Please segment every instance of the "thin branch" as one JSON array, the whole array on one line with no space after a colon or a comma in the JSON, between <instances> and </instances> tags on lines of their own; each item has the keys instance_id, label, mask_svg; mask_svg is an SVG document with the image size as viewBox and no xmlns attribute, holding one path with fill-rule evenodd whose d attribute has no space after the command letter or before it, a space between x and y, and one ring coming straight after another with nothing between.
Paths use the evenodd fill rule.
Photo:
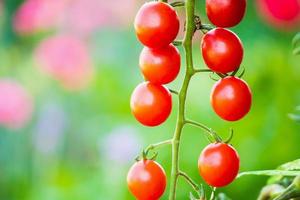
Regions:
<instances>
[{"instance_id":1,"label":"thin branch","mask_svg":"<svg viewBox=\"0 0 300 200\"><path fill-rule=\"evenodd\" d=\"M195 73L208 72L212 72L212 70L208 69L195 69L194 71L194 75Z\"/></svg>"},{"instance_id":2,"label":"thin branch","mask_svg":"<svg viewBox=\"0 0 300 200\"><path fill-rule=\"evenodd\" d=\"M210 128L206 126L203 124L190 120L185 120L186 125L187 124L190 124L194 126L198 127L205 131L208 135L206 136L211 137L213 137L214 138L216 142L221 142L222 140L222 138L214 131Z\"/></svg>"},{"instance_id":3,"label":"thin branch","mask_svg":"<svg viewBox=\"0 0 300 200\"><path fill-rule=\"evenodd\" d=\"M171 145L173 142L172 138L171 140L170 138L169 140L167 140L153 144L150 144L145 150L146 154L147 153L151 150L153 150L167 145Z\"/></svg>"},{"instance_id":4,"label":"thin branch","mask_svg":"<svg viewBox=\"0 0 300 200\"><path fill-rule=\"evenodd\" d=\"M199 196L200 198L199 188L195 181L193 181L193 179L184 172L181 171L177 174L182 177L186 180L186 181L193 189Z\"/></svg>"}]
</instances>

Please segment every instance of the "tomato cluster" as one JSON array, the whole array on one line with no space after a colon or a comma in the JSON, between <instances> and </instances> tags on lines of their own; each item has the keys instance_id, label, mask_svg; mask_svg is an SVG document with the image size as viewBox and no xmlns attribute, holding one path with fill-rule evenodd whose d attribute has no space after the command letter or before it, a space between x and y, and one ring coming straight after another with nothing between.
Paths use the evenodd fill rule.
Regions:
<instances>
[{"instance_id":1,"label":"tomato cluster","mask_svg":"<svg viewBox=\"0 0 300 200\"><path fill-rule=\"evenodd\" d=\"M167 119L171 112L172 106L172 100L170 92L164 85L173 81L177 76L180 70L180 66L181 60L179 52L175 46L170 42L173 42L179 31L179 19L176 12L173 7L166 3L160 2L150 2L144 4L137 13L134 23L136 34L141 43L145 46L140 55L139 64L142 74L147 82L142 83L137 86L133 92L131 98L131 110L136 119L142 124L146 126L157 126L164 122Z\"/></svg>"},{"instance_id":2,"label":"tomato cluster","mask_svg":"<svg viewBox=\"0 0 300 200\"><path fill-rule=\"evenodd\" d=\"M166 3L159 1L144 3L138 12L135 18L134 25L136 34L139 40L144 46L139 59L139 63L140 69L146 81L138 85L133 91L130 102L131 110L135 118L142 124L146 126L157 126L163 123L167 119L171 112L172 108L172 102L171 93L164 85L173 81L177 76L180 70L181 57L178 50L172 43L178 34L179 28L179 20L176 12L173 7ZM207 14L210 20L217 28L208 31L204 36L201 43L202 55L206 64L211 71L222 77L213 87L211 94L211 103L214 110L222 119L230 121L237 121L246 115L249 111L251 106L252 96L250 89L246 82L235 76L239 69L243 58L243 46L241 41L236 34L226 28L237 25L242 19L245 13L246 7L246 0L206 0L206 6ZM216 142L210 144L204 149L199 157L198 164L199 173L206 183L214 187L222 187L231 183L238 174L240 161L238 153L231 145L216 138ZM139 200L158 200L163 194L166 187L166 176L163 168L157 162L147 158L148 149L130 169L127 176L127 182L130 192Z\"/></svg>"},{"instance_id":3,"label":"tomato cluster","mask_svg":"<svg viewBox=\"0 0 300 200\"><path fill-rule=\"evenodd\" d=\"M245 13L246 7L246 0L223 0L221 4L219 0L206 0L206 9L208 17L213 24L217 26L217 28L210 30L202 39L201 45L203 58L206 64L213 72L218 73L227 77L218 81L214 86L211 93L211 103L214 110L222 119L229 121L236 121L244 117L249 111L251 106L252 98L251 90L245 81L242 80L233 76L228 76L228 73L235 72L239 69L242 61L244 52L242 42L236 34L225 28L237 25L242 19Z\"/></svg>"}]
</instances>

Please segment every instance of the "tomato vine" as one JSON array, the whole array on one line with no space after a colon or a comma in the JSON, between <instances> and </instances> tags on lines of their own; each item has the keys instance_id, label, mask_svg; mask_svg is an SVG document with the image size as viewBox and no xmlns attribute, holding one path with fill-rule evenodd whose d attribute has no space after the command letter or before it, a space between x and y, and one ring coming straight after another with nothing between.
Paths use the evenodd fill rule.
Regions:
<instances>
[{"instance_id":1,"label":"tomato vine","mask_svg":"<svg viewBox=\"0 0 300 200\"><path fill-rule=\"evenodd\" d=\"M178 180L180 176L187 182L198 196L197 199L206 199L202 185L198 185L188 174L180 169L179 159L182 131L187 124L201 128L211 142L202 152L199 158L198 165L199 172L206 183L212 187L210 200L216 199L215 191L217 187L222 187L228 185L237 177L248 175L269 175L282 173L287 176L296 176L297 172L293 172L282 170L277 170L245 172L238 175L240 161L238 153L229 143L233 135L233 130L231 130L229 139L225 141L212 129L201 123L189 119L186 115L186 102L189 85L193 76L199 73L208 73L215 74L221 78L214 86L211 93L211 104L217 114L226 121L236 121L241 119L249 112L252 102L252 93L247 83L240 78L245 73L244 69L237 75L240 70L240 65L243 58L243 46L238 36L224 28L237 25L245 14L246 0L232 0L229 5L218 5L221 9L216 9L216 1L206 0L206 7L209 18L217 28L209 24L203 24L199 16L195 15L195 0L189 0L170 3L166 0L162 0L144 4L135 18L135 31L140 42L145 46L140 56L140 67L146 81L138 85L131 96L131 110L136 119L145 126L157 126L164 122L168 117L172 108L171 93L177 96L178 104L178 110L175 130L172 138L168 140L149 145L137 158L137 162L131 167L127 177L128 186L133 195L140 200L145 199L159 199L166 189L166 177L163 168L153 160L158 155L154 150L170 144L172 149L171 175L169 185L169 200L175 200ZM198 29L204 34L201 47L204 60L209 69L194 68L192 42L194 34ZM162 85L174 81L179 71L180 56L175 46L183 46L185 58L185 75L179 91L169 89ZM180 40L174 40L179 30L179 21L174 7L186 7L184 39ZM299 179L297 176L291 185L274 200L285 200L299 194L300 188ZM192 194L190 199L195 199Z\"/></svg>"}]
</instances>

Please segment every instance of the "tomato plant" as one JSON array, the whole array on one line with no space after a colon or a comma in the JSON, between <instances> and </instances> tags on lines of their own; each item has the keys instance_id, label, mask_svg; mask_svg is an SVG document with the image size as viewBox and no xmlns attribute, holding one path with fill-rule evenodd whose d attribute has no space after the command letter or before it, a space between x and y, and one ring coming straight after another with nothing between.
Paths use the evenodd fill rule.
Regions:
<instances>
[{"instance_id":1,"label":"tomato plant","mask_svg":"<svg viewBox=\"0 0 300 200\"><path fill-rule=\"evenodd\" d=\"M235 121L240 119L246 115L249 111L251 107L252 100L252 96L251 91L249 87L245 81L236 77L227 77L218 81L214 86L211 93L211 103L214 110L219 116L225 120L231 121Z\"/></svg>"},{"instance_id":2,"label":"tomato plant","mask_svg":"<svg viewBox=\"0 0 300 200\"><path fill-rule=\"evenodd\" d=\"M206 0L206 9L207 15L210 21L215 25L219 27L232 27L236 25L241 21L244 16L246 8L246 0L225 0L219 1L221 0Z\"/></svg>"},{"instance_id":3,"label":"tomato plant","mask_svg":"<svg viewBox=\"0 0 300 200\"><path fill-rule=\"evenodd\" d=\"M178 179L182 178L190 185L194 192L189 194L191 200L200 199L204 200L208 199L202 185L197 183L185 172L180 168L179 157L179 151L183 129L187 124L203 129L210 143L201 153L198 162L199 172L205 182L212 187L210 200L229 199L223 194L215 195L216 188L227 186L238 177L249 174L280 175L295 176L295 172L278 171L248 172L238 174L240 163L239 155L233 146L229 145L233 135L232 128L229 139L224 141L217 132L205 125L188 118L186 110L187 93L192 77L200 73L210 73L211 79L217 81L212 87L211 98L211 104L214 110L221 118L230 122L239 120L245 116L250 110L252 102L252 93L247 83L241 79L245 70L240 73L240 67L243 57L243 47L242 43L236 34L224 28L237 25L245 14L246 0L207 0L207 14L211 21L219 27L215 27L209 24L205 24L195 12L195 0L178 1L168 4L167 0L144 3L138 12L134 23L137 36L144 47L140 55L139 65L146 82L140 83L133 91L130 104L133 115L142 124L148 126L157 126L163 123L168 117L172 108L171 92L178 99L178 110L175 130L172 138L167 140L152 144L145 148L136 160L138 160L130 169L127 178L128 187L132 194L139 200L158 200L164 192L166 187L166 176L164 171L158 163L154 161L158 154L156 150L162 146L172 145L172 159L169 186L169 200L175 200ZM194 68L192 41L198 30L204 34L201 44L202 54L204 60L209 69ZM163 86L173 81L177 76L180 70L180 63L181 57L175 45L183 47L185 56L185 74L179 91ZM184 39L174 41L179 29L179 22L174 7L185 7L186 15L184 26ZM276 200L284 200L296 186L300 185L294 181L292 189L288 187L286 191L282 191ZM213 75L218 75L220 79L216 80ZM294 44L298 43L296 38Z\"/></svg>"},{"instance_id":4,"label":"tomato plant","mask_svg":"<svg viewBox=\"0 0 300 200\"><path fill-rule=\"evenodd\" d=\"M207 146L202 152L199 158L198 162L198 166L199 172L206 183L214 187L221 187L225 186L229 184L234 180L238 173L239 169L239 162L240 164L239 156L236 150L231 146L227 144L223 143L212 143Z\"/></svg>"},{"instance_id":5,"label":"tomato plant","mask_svg":"<svg viewBox=\"0 0 300 200\"><path fill-rule=\"evenodd\" d=\"M164 169L156 162L151 160L140 160L133 165L129 171L127 177L127 182L129 189L134 196L139 200L156 200L160 198L164 192L166 187L166 177Z\"/></svg>"},{"instance_id":6,"label":"tomato plant","mask_svg":"<svg viewBox=\"0 0 300 200\"><path fill-rule=\"evenodd\" d=\"M143 5L138 12L135 18L134 25L137 36L140 41L146 46L152 48L156 48L165 46L171 43L176 37L179 31L179 20L176 11L168 4L161 2L150 2Z\"/></svg>"},{"instance_id":7,"label":"tomato plant","mask_svg":"<svg viewBox=\"0 0 300 200\"><path fill-rule=\"evenodd\" d=\"M141 70L146 80L147 80L153 83L162 84L166 84L172 82L177 76L179 72L180 68L180 63L181 61L179 52L175 46L171 44L168 46L156 49L151 49L145 46L140 55L140 59L139 61Z\"/></svg>"},{"instance_id":8,"label":"tomato plant","mask_svg":"<svg viewBox=\"0 0 300 200\"><path fill-rule=\"evenodd\" d=\"M221 28L217 28L210 31L206 34L204 36L201 43L203 57L206 64L210 69L216 72L222 73L226 73L237 70L242 62L243 56L243 46L239 38L232 32L226 29Z\"/></svg>"},{"instance_id":9,"label":"tomato plant","mask_svg":"<svg viewBox=\"0 0 300 200\"><path fill-rule=\"evenodd\" d=\"M131 104L130 102L132 112L136 119L141 123L146 126L156 126L164 122L168 117L171 111L172 107L172 100L170 92L163 86L155 84L149 82L145 82L138 85L132 94L131 99Z\"/></svg>"}]
</instances>

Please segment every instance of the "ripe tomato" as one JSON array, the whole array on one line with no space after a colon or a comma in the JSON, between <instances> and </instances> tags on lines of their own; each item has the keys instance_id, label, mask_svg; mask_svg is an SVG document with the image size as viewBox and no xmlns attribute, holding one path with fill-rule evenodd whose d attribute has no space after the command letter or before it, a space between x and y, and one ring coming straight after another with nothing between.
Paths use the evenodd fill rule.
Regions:
<instances>
[{"instance_id":1,"label":"ripe tomato","mask_svg":"<svg viewBox=\"0 0 300 200\"><path fill-rule=\"evenodd\" d=\"M152 83L161 84L165 84L169 83L175 79L179 73L181 60L179 52L175 46L171 44L168 45L168 46L156 49L151 49L145 46L140 55L140 57L139 64L142 72L146 80L147 80Z\"/></svg>"},{"instance_id":2,"label":"ripe tomato","mask_svg":"<svg viewBox=\"0 0 300 200\"><path fill-rule=\"evenodd\" d=\"M150 2L143 5L138 12L135 18L134 25L137 36L141 43L151 48L156 48L165 46L171 43L176 37L179 31L179 19L175 10L169 5L165 3L161 2Z\"/></svg>"},{"instance_id":3,"label":"ripe tomato","mask_svg":"<svg viewBox=\"0 0 300 200\"><path fill-rule=\"evenodd\" d=\"M172 107L172 102L171 93L164 86L160 85L153 84L149 82L145 82L138 85L133 92L131 98L131 109L133 114L137 120L141 123L146 126L156 126L161 124L167 119L170 114Z\"/></svg>"},{"instance_id":4,"label":"ripe tomato","mask_svg":"<svg viewBox=\"0 0 300 200\"><path fill-rule=\"evenodd\" d=\"M212 70L216 72L223 73L227 73L236 70L240 65L242 61L243 57L243 46L240 40L237 35L230 31L226 29L221 28L217 28L210 31L203 37L201 47L202 45L202 55L207 66Z\"/></svg>"},{"instance_id":5,"label":"ripe tomato","mask_svg":"<svg viewBox=\"0 0 300 200\"><path fill-rule=\"evenodd\" d=\"M271 25L275 27L280 28L284 30L292 30L300 27L300 1L298 0L256 0L256 5L259 13L263 19Z\"/></svg>"},{"instance_id":6,"label":"ripe tomato","mask_svg":"<svg viewBox=\"0 0 300 200\"><path fill-rule=\"evenodd\" d=\"M134 196L139 200L157 200L161 197L165 190L166 186L166 175L164 169L156 162L152 160L143 160L136 162L130 169L127 176L127 182L129 189Z\"/></svg>"},{"instance_id":7,"label":"ripe tomato","mask_svg":"<svg viewBox=\"0 0 300 200\"><path fill-rule=\"evenodd\" d=\"M202 177L206 183L214 187L221 187L225 186L229 184L234 180L238 173L239 169L239 162L240 164L239 156L235 149L231 146L227 144L223 143L214 143L208 145L202 152L199 158L198 162L198 166L199 172Z\"/></svg>"},{"instance_id":8,"label":"ripe tomato","mask_svg":"<svg viewBox=\"0 0 300 200\"><path fill-rule=\"evenodd\" d=\"M246 8L246 0L206 0L206 10L209 20L215 25L219 27L232 27L236 25L241 21L244 16Z\"/></svg>"},{"instance_id":9,"label":"ripe tomato","mask_svg":"<svg viewBox=\"0 0 300 200\"><path fill-rule=\"evenodd\" d=\"M252 100L252 96L251 91L249 87L246 82L236 77L227 77L220 80L216 83L212 89L211 96L211 103L214 110L219 116L225 120L232 121L236 121L240 119L246 115L249 111L251 107Z\"/></svg>"}]
</instances>

